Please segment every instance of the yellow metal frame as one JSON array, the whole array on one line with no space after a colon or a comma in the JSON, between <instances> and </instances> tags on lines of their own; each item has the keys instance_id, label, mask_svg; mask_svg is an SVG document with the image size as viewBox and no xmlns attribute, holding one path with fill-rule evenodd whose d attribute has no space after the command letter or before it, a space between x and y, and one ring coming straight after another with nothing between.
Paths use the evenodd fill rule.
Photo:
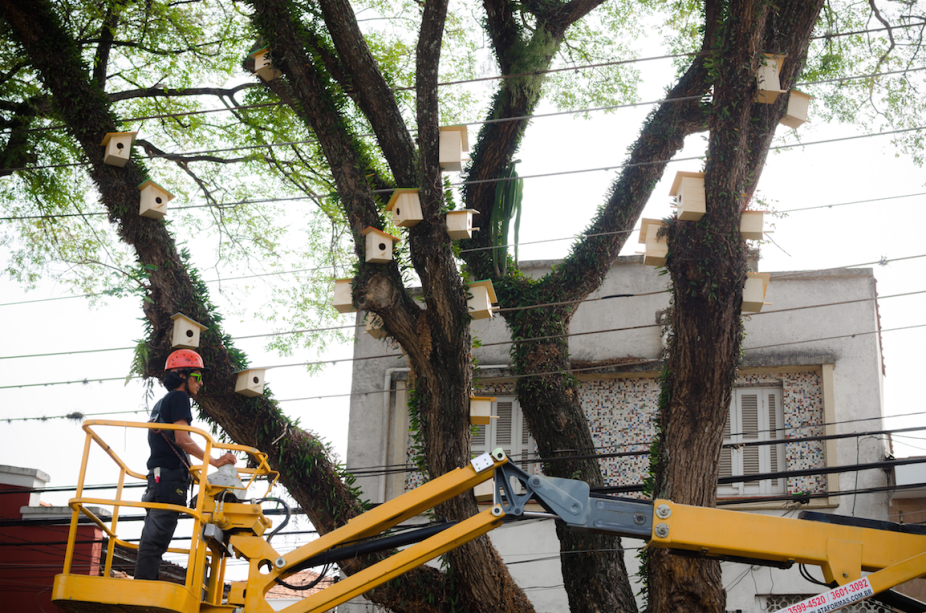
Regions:
<instances>
[{"instance_id":1,"label":"yellow metal frame","mask_svg":"<svg viewBox=\"0 0 926 613\"><path fill-rule=\"evenodd\" d=\"M267 574L261 574L259 567L280 557L266 541L258 537L234 534L229 542L237 552L250 560L249 581L233 583L227 603L243 607L247 613L270 613L272 609L265 599L265 594L276 582L276 578L285 579L299 563L347 542L374 536L399 524L494 477L494 469L506 463L509 459L498 449L492 456L493 464L478 472L470 465L447 473L413 490L382 504L350 521L345 525L283 556L281 568L274 568ZM500 506L495 506L400 552L284 609L284 613L320 613L362 594L387 581L491 530L500 525L504 514Z\"/></svg>"},{"instance_id":2,"label":"yellow metal frame","mask_svg":"<svg viewBox=\"0 0 926 613\"><path fill-rule=\"evenodd\" d=\"M268 476L268 494L279 478L279 473L270 469L266 455L252 447L217 442L204 430L190 426L103 420L89 420L82 425L86 435L75 497L68 502L72 515L63 571L54 581L52 600L69 610L74 610L74 602L112 603L115 607L128 601L143 604L157 603L162 610L189 613L200 611L201 582L207 562L212 571L204 604L221 605L225 559L220 555L210 555L207 544L201 539L202 524L212 521L216 513L214 497L228 487L210 485L204 476L209 468L206 462L190 467L194 484L199 486L196 509L178 505L128 501L123 499L126 476L143 481L147 481L147 472L134 472L94 430L96 426L129 428L145 430L183 430L205 438L205 457L209 457L213 449L246 453L255 461L257 468L238 468L239 475L248 479L243 487L248 487L259 477ZM120 509L124 507L167 510L186 514L194 519L190 549L169 548L170 552L187 554L189 559L183 590L174 584L150 581L128 581L110 578L115 545L137 550L138 545L125 542L117 536ZM86 516L110 537L103 577L92 577L71 573L78 522L81 515ZM115 499L83 497L83 491L92 443L96 443L116 463L120 470ZM113 510L109 525L90 510L87 505L111 506ZM260 516L260 525L266 530L271 522L262 516L259 507L247 505ZM246 505L224 504L223 508Z\"/></svg>"},{"instance_id":3,"label":"yellow metal frame","mask_svg":"<svg viewBox=\"0 0 926 613\"><path fill-rule=\"evenodd\" d=\"M877 571L868 576L876 593L926 573L926 536L883 530L676 504L666 500L656 500L654 504L653 532L650 546L696 551L711 557L732 556L780 562L816 565L823 569L825 581L842 585L860 579L862 571Z\"/></svg>"}]
</instances>

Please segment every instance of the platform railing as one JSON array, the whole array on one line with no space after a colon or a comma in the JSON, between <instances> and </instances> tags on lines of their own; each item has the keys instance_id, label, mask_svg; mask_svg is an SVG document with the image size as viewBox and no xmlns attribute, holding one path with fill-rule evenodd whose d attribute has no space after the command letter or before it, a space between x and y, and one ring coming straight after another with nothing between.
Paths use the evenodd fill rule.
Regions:
<instances>
[{"instance_id":1,"label":"platform railing","mask_svg":"<svg viewBox=\"0 0 926 613\"><path fill-rule=\"evenodd\" d=\"M117 545L130 549L138 549L138 545L119 539L117 535L120 511L122 507L175 511L193 518L194 522L190 547L186 549L169 547L168 552L186 554L188 558L185 587L192 591L196 578L202 575L208 553L207 548L201 538L208 487L203 487L208 471L208 460L190 467L193 485L199 487L199 493L196 497L196 508L153 502L137 502L122 499L126 476L147 482L147 467L143 473L132 470L113 448L102 439L93 427L113 427L143 430L180 430L201 436L205 439L204 457L209 458L213 449L246 453L253 460L254 468L236 468L245 490L260 477L268 477L268 494L279 477L278 473L270 469L266 456L254 447L216 442L209 433L196 427L161 423L100 420L90 420L83 423L82 427L86 435L75 497L68 501L72 514L63 570L64 575L70 574L73 561L78 522L82 514L98 526L109 538L103 577L111 576L114 552ZM115 499L83 497L83 491L91 450L94 442L120 467ZM108 523L97 516L87 505L112 506L112 515ZM213 561L213 571L223 572L218 564ZM237 489L226 487L222 489Z\"/></svg>"}]
</instances>

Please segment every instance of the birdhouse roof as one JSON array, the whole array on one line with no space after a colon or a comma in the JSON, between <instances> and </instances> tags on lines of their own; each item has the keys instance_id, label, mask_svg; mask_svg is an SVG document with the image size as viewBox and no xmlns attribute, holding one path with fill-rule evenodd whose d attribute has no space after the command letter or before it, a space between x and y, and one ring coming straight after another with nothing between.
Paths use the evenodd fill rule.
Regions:
<instances>
[{"instance_id":1,"label":"birdhouse roof","mask_svg":"<svg viewBox=\"0 0 926 613\"><path fill-rule=\"evenodd\" d=\"M154 186L165 193L168 197L169 200L173 199L175 196L169 192L164 188L155 182L148 176L142 183L137 186L140 191L150 186Z\"/></svg>"},{"instance_id":2,"label":"birdhouse roof","mask_svg":"<svg viewBox=\"0 0 926 613\"><path fill-rule=\"evenodd\" d=\"M255 57L259 55L261 55L270 51L270 47L263 47L259 49L252 52L248 54L248 57Z\"/></svg>"},{"instance_id":3,"label":"birdhouse roof","mask_svg":"<svg viewBox=\"0 0 926 613\"><path fill-rule=\"evenodd\" d=\"M465 209L461 210L448 211L446 215L457 215L470 213L475 214L479 214L479 211L474 209Z\"/></svg>"},{"instance_id":4,"label":"birdhouse roof","mask_svg":"<svg viewBox=\"0 0 926 613\"><path fill-rule=\"evenodd\" d=\"M678 171L675 177L670 192L670 196L676 197L681 186L681 183L684 178L702 178L705 176L703 172L698 172Z\"/></svg>"},{"instance_id":5,"label":"birdhouse roof","mask_svg":"<svg viewBox=\"0 0 926 613\"><path fill-rule=\"evenodd\" d=\"M234 374L237 374L260 371L262 372L273 367L249 367L249 368L234 372Z\"/></svg>"},{"instance_id":6,"label":"birdhouse roof","mask_svg":"<svg viewBox=\"0 0 926 613\"><path fill-rule=\"evenodd\" d=\"M665 222L661 220L643 218L641 221L641 226L639 236L639 243L645 244L647 235L648 229L650 225L657 226L661 226L665 225Z\"/></svg>"},{"instance_id":7,"label":"birdhouse roof","mask_svg":"<svg viewBox=\"0 0 926 613\"><path fill-rule=\"evenodd\" d=\"M113 137L124 136L131 136L132 143L134 141L135 137L138 133L137 131L133 132L124 132L108 133L105 135L101 144L102 146L106 146L110 141Z\"/></svg>"},{"instance_id":8,"label":"birdhouse roof","mask_svg":"<svg viewBox=\"0 0 926 613\"><path fill-rule=\"evenodd\" d=\"M383 231L371 226L369 226L360 233L366 235L372 233L376 233L392 240L396 241L400 241L400 238L389 234Z\"/></svg>"},{"instance_id":9,"label":"birdhouse roof","mask_svg":"<svg viewBox=\"0 0 926 613\"><path fill-rule=\"evenodd\" d=\"M386 211L392 211L397 200L398 200L399 196L405 193L418 193L420 189L416 188L397 188L392 194L386 206Z\"/></svg>"},{"instance_id":10,"label":"birdhouse roof","mask_svg":"<svg viewBox=\"0 0 926 613\"><path fill-rule=\"evenodd\" d=\"M776 73L780 74L781 69L783 61L787 56L784 54L777 54L763 53L764 57L770 61L774 61L776 66Z\"/></svg>"},{"instance_id":11,"label":"birdhouse roof","mask_svg":"<svg viewBox=\"0 0 926 613\"><path fill-rule=\"evenodd\" d=\"M196 327L198 327L201 331L207 329L207 326L203 325L188 317L181 313L178 313L171 316L171 320L175 320L182 319Z\"/></svg>"},{"instance_id":12,"label":"birdhouse roof","mask_svg":"<svg viewBox=\"0 0 926 613\"><path fill-rule=\"evenodd\" d=\"M469 288L478 287L484 287L487 289L490 300L490 303L497 303L497 299L492 282L491 280L480 280L469 284Z\"/></svg>"},{"instance_id":13,"label":"birdhouse roof","mask_svg":"<svg viewBox=\"0 0 926 613\"><path fill-rule=\"evenodd\" d=\"M809 100L815 99L815 97L795 89L790 89L790 96L795 96Z\"/></svg>"},{"instance_id":14,"label":"birdhouse roof","mask_svg":"<svg viewBox=\"0 0 926 613\"><path fill-rule=\"evenodd\" d=\"M352 282L353 280L353 278L343 278L339 279L335 279L336 284L337 283L340 282Z\"/></svg>"},{"instance_id":15,"label":"birdhouse roof","mask_svg":"<svg viewBox=\"0 0 926 613\"><path fill-rule=\"evenodd\" d=\"M473 400L480 401L488 401L493 402L497 401L497 397L483 397L473 396L469 398L472 402Z\"/></svg>"},{"instance_id":16,"label":"birdhouse roof","mask_svg":"<svg viewBox=\"0 0 926 613\"><path fill-rule=\"evenodd\" d=\"M763 283L763 296L767 291L770 279L770 273L747 272L747 278L758 278L762 279Z\"/></svg>"},{"instance_id":17,"label":"birdhouse roof","mask_svg":"<svg viewBox=\"0 0 926 613\"><path fill-rule=\"evenodd\" d=\"M455 126L442 126L438 129L441 131L457 131L461 132L461 136L462 148L463 151L469 151L468 132L467 126L463 125L457 125Z\"/></svg>"}]
</instances>

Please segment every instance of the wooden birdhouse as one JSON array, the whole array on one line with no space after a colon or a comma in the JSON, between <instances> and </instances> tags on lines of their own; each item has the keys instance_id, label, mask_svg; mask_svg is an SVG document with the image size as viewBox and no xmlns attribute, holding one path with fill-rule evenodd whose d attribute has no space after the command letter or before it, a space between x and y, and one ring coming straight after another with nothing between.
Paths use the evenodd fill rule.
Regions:
<instances>
[{"instance_id":1,"label":"wooden birdhouse","mask_svg":"<svg viewBox=\"0 0 926 613\"><path fill-rule=\"evenodd\" d=\"M365 320L365 332L374 338L378 340L385 338L388 334L384 327L383 319L378 315L374 313L367 313Z\"/></svg>"},{"instance_id":2,"label":"wooden birdhouse","mask_svg":"<svg viewBox=\"0 0 926 613\"><path fill-rule=\"evenodd\" d=\"M471 283L468 288L469 292L472 296L467 303L470 316L474 319L484 319L493 317L493 309L492 305L498 301L491 280L482 280Z\"/></svg>"},{"instance_id":3,"label":"wooden birdhouse","mask_svg":"<svg viewBox=\"0 0 926 613\"><path fill-rule=\"evenodd\" d=\"M352 296L352 283L353 279L349 278L335 280L333 305L336 310L341 313L349 313L358 311L353 305Z\"/></svg>"},{"instance_id":4,"label":"wooden birdhouse","mask_svg":"<svg viewBox=\"0 0 926 613\"><path fill-rule=\"evenodd\" d=\"M764 211L743 211L742 214L740 228L743 238L747 240L761 240L764 236L763 232L764 224Z\"/></svg>"},{"instance_id":5,"label":"wooden birdhouse","mask_svg":"<svg viewBox=\"0 0 926 613\"><path fill-rule=\"evenodd\" d=\"M207 327L180 313L170 316L173 321L173 328L171 338L172 348L179 348L194 349L199 347L200 341L200 333L207 328Z\"/></svg>"},{"instance_id":6,"label":"wooden birdhouse","mask_svg":"<svg viewBox=\"0 0 926 613\"><path fill-rule=\"evenodd\" d=\"M382 264L392 261L392 255L393 243L401 240L397 237L393 236L373 227L368 227L360 233L366 236L365 247L365 261L369 263L375 263Z\"/></svg>"},{"instance_id":7,"label":"wooden birdhouse","mask_svg":"<svg viewBox=\"0 0 926 613\"><path fill-rule=\"evenodd\" d=\"M788 106L786 115L778 122L795 130L804 123L809 121L808 117L810 100L814 97L797 90L792 89L789 95Z\"/></svg>"},{"instance_id":8,"label":"wooden birdhouse","mask_svg":"<svg viewBox=\"0 0 926 613\"><path fill-rule=\"evenodd\" d=\"M439 128L440 132L439 149L439 165L443 171L449 171L458 172L462 170L463 162L469 160L462 154L469 151L468 131L466 126L443 126Z\"/></svg>"},{"instance_id":9,"label":"wooden birdhouse","mask_svg":"<svg viewBox=\"0 0 926 613\"><path fill-rule=\"evenodd\" d=\"M472 232L479 229L473 227L473 215L478 214L478 211L474 209L465 209L457 211L448 211L446 214L446 222L448 235L454 240L468 238L472 238Z\"/></svg>"},{"instance_id":10,"label":"wooden birdhouse","mask_svg":"<svg viewBox=\"0 0 926 613\"><path fill-rule=\"evenodd\" d=\"M103 164L124 167L129 160L132 145L138 132L121 132L117 133L108 133L105 135L101 145L105 147Z\"/></svg>"},{"instance_id":11,"label":"wooden birdhouse","mask_svg":"<svg viewBox=\"0 0 926 613\"><path fill-rule=\"evenodd\" d=\"M655 266L665 266L668 250L666 237L656 238L661 226L665 225L663 221L650 219L642 219L639 242L645 244L644 265Z\"/></svg>"},{"instance_id":12,"label":"wooden birdhouse","mask_svg":"<svg viewBox=\"0 0 926 613\"><path fill-rule=\"evenodd\" d=\"M706 213L705 200L704 173L679 171L676 175L669 194L676 199L676 208L678 208L678 219L684 221L697 221Z\"/></svg>"},{"instance_id":13,"label":"wooden birdhouse","mask_svg":"<svg viewBox=\"0 0 926 613\"><path fill-rule=\"evenodd\" d=\"M785 55L767 54L763 54L763 60L758 69L757 74L757 81L758 89L755 101L759 103L768 104L774 103L779 95L785 91L780 88L779 74Z\"/></svg>"},{"instance_id":14,"label":"wooden birdhouse","mask_svg":"<svg viewBox=\"0 0 926 613\"><path fill-rule=\"evenodd\" d=\"M743 297L742 312L759 313L764 305L771 304L764 302L770 279L770 273L758 273L748 272L743 292Z\"/></svg>"},{"instance_id":15,"label":"wooden birdhouse","mask_svg":"<svg viewBox=\"0 0 926 613\"><path fill-rule=\"evenodd\" d=\"M235 389L235 392L250 397L263 395L265 380L266 368L250 368L236 373L237 377Z\"/></svg>"},{"instance_id":16,"label":"wooden birdhouse","mask_svg":"<svg viewBox=\"0 0 926 613\"><path fill-rule=\"evenodd\" d=\"M168 202L175 198L173 195L148 177L137 187L141 192L139 215L146 217L156 219L162 218L166 214L168 206Z\"/></svg>"},{"instance_id":17,"label":"wooden birdhouse","mask_svg":"<svg viewBox=\"0 0 926 613\"><path fill-rule=\"evenodd\" d=\"M486 425L490 424L492 417L492 403L498 399L494 397L470 397L470 423L474 425Z\"/></svg>"},{"instance_id":18,"label":"wooden birdhouse","mask_svg":"<svg viewBox=\"0 0 926 613\"><path fill-rule=\"evenodd\" d=\"M273 67L271 55L269 48L263 48L249 54L254 60L254 67L253 72L259 76L265 81L271 81L282 75L281 71Z\"/></svg>"},{"instance_id":19,"label":"wooden birdhouse","mask_svg":"<svg viewBox=\"0 0 926 613\"><path fill-rule=\"evenodd\" d=\"M416 187L415 189L396 189L387 204L386 210L393 212L393 222L396 226L403 227L412 227L423 220L423 216L420 204L419 195L419 191Z\"/></svg>"}]
</instances>

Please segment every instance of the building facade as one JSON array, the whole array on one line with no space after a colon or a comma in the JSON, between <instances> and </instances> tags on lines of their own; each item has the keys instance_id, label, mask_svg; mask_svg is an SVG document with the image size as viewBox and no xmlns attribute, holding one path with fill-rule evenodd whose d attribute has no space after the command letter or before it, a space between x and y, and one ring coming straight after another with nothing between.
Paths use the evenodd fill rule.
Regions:
<instances>
[{"instance_id":1,"label":"building facade","mask_svg":"<svg viewBox=\"0 0 926 613\"><path fill-rule=\"evenodd\" d=\"M841 269L832 271L772 273L764 312L745 317L745 351L725 429L725 446L720 459L720 477L818 469L884 460L886 447L878 438L853 437L835 440L799 440L803 438L881 430L883 371L874 275L870 269ZM608 486L631 488L640 484L648 468L647 450L654 436L663 344L662 316L668 305L666 278L642 263L642 257L626 257L615 263L600 289L578 308L571 326L570 351L574 366L579 366L580 398L596 446L606 455L599 461ZM402 470L357 479L367 497L374 502L390 499L423 482L423 476L415 472L406 400L407 365L391 357L354 361L347 464L349 468L407 467ZM888 519L888 493L845 495L841 492L887 486L883 470L780 477L718 486L718 497L729 508L790 517L807 508L873 519ZM489 534L506 562L521 562L509 568L539 611L568 611L553 524L545 521L503 527ZM497 397L490 426L479 426L473 441L473 454L501 447L517 460L537 460L536 451L513 388L507 344L476 348L479 365L477 395ZM773 611L824 589L802 579L797 569L781 570L725 562L722 566L730 611ZM473 335L485 345L509 340L503 319L473 321ZM400 353L387 340L378 341L361 332L356 339L355 358ZM556 261L522 262L523 273L541 277ZM631 573L636 572L636 558L630 552L625 557ZM530 471L542 470L539 461L521 464ZM370 605L354 602L349 610L366 610ZM624 539L624 547L638 548L642 543ZM767 442L760 446L738 446L753 441ZM856 610L878 610L864 603Z\"/></svg>"}]
</instances>

